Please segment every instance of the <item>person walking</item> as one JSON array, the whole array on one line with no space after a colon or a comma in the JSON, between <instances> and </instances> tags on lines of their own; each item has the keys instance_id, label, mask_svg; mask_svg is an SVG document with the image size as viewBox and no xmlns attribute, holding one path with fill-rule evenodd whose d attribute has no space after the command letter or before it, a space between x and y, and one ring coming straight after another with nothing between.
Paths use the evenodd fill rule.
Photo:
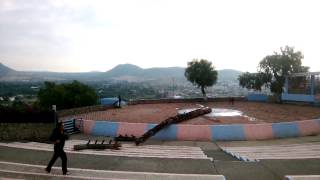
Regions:
<instances>
[{"instance_id":1,"label":"person walking","mask_svg":"<svg viewBox=\"0 0 320 180\"><path fill-rule=\"evenodd\" d=\"M60 157L62 161L62 169L63 175L65 175L69 174L67 168L67 158L66 154L63 149L65 144L65 140L69 139L68 138L68 137L64 132L64 126L62 122L58 122L49 139L54 143L54 153L49 163L45 169L48 172L46 173L50 173L52 167L58 157Z\"/></svg>"}]
</instances>

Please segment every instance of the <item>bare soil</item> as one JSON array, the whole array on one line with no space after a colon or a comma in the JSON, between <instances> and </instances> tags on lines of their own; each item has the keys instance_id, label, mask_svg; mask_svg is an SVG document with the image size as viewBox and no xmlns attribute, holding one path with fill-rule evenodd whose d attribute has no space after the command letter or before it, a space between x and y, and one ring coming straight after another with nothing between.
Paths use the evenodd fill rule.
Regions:
<instances>
[{"instance_id":1,"label":"bare soil","mask_svg":"<svg viewBox=\"0 0 320 180\"><path fill-rule=\"evenodd\" d=\"M184 124L195 124L199 125L216 124L228 124L251 123L280 122L304 120L320 118L320 108L301 105L277 104L266 103L248 102L235 102L234 106L228 102L211 102L207 103L202 103L202 105L214 108L222 108L238 110L243 112L244 116L224 117L218 117L212 118L203 116L181 123ZM62 118L64 119L73 118L81 118L93 120L98 120L122 122L156 123L158 123L172 116L177 115L177 111L183 109L200 107L197 103L168 103L164 104L144 104L125 106L118 109L111 109L104 111L100 111L72 116Z\"/></svg>"}]
</instances>

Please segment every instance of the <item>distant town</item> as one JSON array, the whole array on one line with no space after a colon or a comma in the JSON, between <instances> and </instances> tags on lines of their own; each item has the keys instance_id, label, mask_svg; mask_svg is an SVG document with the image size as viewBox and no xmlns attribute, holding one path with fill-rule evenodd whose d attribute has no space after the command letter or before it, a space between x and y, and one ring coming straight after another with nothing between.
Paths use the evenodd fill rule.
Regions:
<instances>
[{"instance_id":1,"label":"distant town","mask_svg":"<svg viewBox=\"0 0 320 180\"><path fill-rule=\"evenodd\" d=\"M184 76L184 68L177 67L169 68L159 68L143 69L137 66L129 64L119 65L107 72L70 73L36 72L26 72L16 71L2 64L0 70L0 101L2 105L10 104L15 101L22 101L28 104L36 101L38 91L43 85L44 81L52 81L60 83L77 80L90 86L96 91L100 98L111 97L116 97L120 94L125 100L136 99L177 98L187 98L202 97L201 91L197 87L186 80ZM218 70L218 79L215 85L207 88L207 97L215 97L246 96L250 91L239 86L238 77L242 72L234 70L228 69L226 70ZM262 93L268 93L267 90Z\"/></svg>"}]
</instances>

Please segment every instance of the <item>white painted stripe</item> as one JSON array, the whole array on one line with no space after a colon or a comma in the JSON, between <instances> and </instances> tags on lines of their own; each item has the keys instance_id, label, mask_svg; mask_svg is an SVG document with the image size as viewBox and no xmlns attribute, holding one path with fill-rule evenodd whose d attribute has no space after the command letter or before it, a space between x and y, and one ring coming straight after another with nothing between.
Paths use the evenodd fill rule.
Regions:
<instances>
[{"instance_id":1,"label":"white painted stripe","mask_svg":"<svg viewBox=\"0 0 320 180\"><path fill-rule=\"evenodd\" d=\"M261 159L309 159L320 158L320 144L318 143L305 143L303 144L297 144L281 146L279 147L274 145L270 146L259 146L253 147L255 146L247 147L228 147L226 148L222 147L224 151L234 156L239 159L244 160L246 159L250 161L253 161Z\"/></svg>"},{"instance_id":2,"label":"white painted stripe","mask_svg":"<svg viewBox=\"0 0 320 180\"><path fill-rule=\"evenodd\" d=\"M302 149L306 147L309 147L315 149L319 149L320 145L319 143L319 145L313 144L315 145L305 145L288 147L279 147L273 146L265 147L261 148L263 147L249 147L233 148L223 148L225 149L240 150L248 150L257 149L261 150L268 149L287 149L291 148L298 149Z\"/></svg>"},{"instance_id":3,"label":"white painted stripe","mask_svg":"<svg viewBox=\"0 0 320 180\"><path fill-rule=\"evenodd\" d=\"M264 160L271 159L269 160L275 159L273 160L288 159L319 159L320 157L320 156L303 156L299 157L301 156L297 157L284 157L286 156L281 157L277 157L267 156L267 157L251 158L250 159L251 161Z\"/></svg>"},{"instance_id":4,"label":"white painted stripe","mask_svg":"<svg viewBox=\"0 0 320 180\"><path fill-rule=\"evenodd\" d=\"M172 158L191 159L211 159L206 156L206 155L201 156L197 156L179 155L165 155L151 154L133 153L124 153L118 152L102 151L96 152L98 151L87 151L89 150L83 151L70 151L66 150L65 152L73 154L85 154L92 155L111 156L115 156L134 157L147 157L164 158L168 158L172 159ZM26 146L7 145L4 146L10 147L33 150L50 151L50 152L54 150L50 149L42 148L37 148Z\"/></svg>"},{"instance_id":5,"label":"white painted stripe","mask_svg":"<svg viewBox=\"0 0 320 180\"><path fill-rule=\"evenodd\" d=\"M179 149L172 151L167 150L167 151L162 150L150 149L129 149L124 148L121 150L108 150L98 151L90 150L74 151L70 149L66 148L66 153L81 154L103 155L111 156L115 156L136 157L146 157L167 158L178 158L199 159L210 159L203 152L199 147L196 152L191 150L189 151L185 150L183 151L179 151ZM35 150L49 151L53 151L53 147L47 144L33 143L0 143L0 145L8 147L19 148Z\"/></svg>"},{"instance_id":6,"label":"white painted stripe","mask_svg":"<svg viewBox=\"0 0 320 180\"><path fill-rule=\"evenodd\" d=\"M25 172L24 170L24 172L9 170L0 170L0 172L9 173L17 174L28 175L42 176L53 177L69 178L80 179L84 179L101 180L131 180L129 179L124 179L106 178L93 177L83 176L76 176L70 175L64 176L66 175L50 174L41 173L31 172Z\"/></svg>"},{"instance_id":7,"label":"white painted stripe","mask_svg":"<svg viewBox=\"0 0 320 180\"><path fill-rule=\"evenodd\" d=\"M263 155L302 155L306 154L311 155L320 155L320 152L314 151L300 151L294 152L296 151L290 151L292 152L288 151L287 153L283 152L278 152L280 153L275 152L271 152L265 151L263 152L235 152L236 154L249 155L258 155L256 156Z\"/></svg>"},{"instance_id":8,"label":"white painted stripe","mask_svg":"<svg viewBox=\"0 0 320 180\"><path fill-rule=\"evenodd\" d=\"M260 148L236 148L238 149L234 148L235 149L231 148L226 148L220 147L223 148L224 150L235 151L243 152L248 151L276 151L293 150L303 150L307 149L314 150L319 150L320 148L320 146L314 147L305 146L301 146L302 147L276 147L262 148L264 149Z\"/></svg>"},{"instance_id":9,"label":"white painted stripe","mask_svg":"<svg viewBox=\"0 0 320 180\"><path fill-rule=\"evenodd\" d=\"M265 146L267 145L259 146L260 145L256 146L223 146L223 145L219 147L227 149L228 148L232 149L251 148L263 148L278 147L289 147L304 146L320 145L320 143L318 142L311 142L313 143L308 143L294 144L290 144L280 145L282 144L276 145L269 145Z\"/></svg>"},{"instance_id":10,"label":"white painted stripe","mask_svg":"<svg viewBox=\"0 0 320 180\"><path fill-rule=\"evenodd\" d=\"M316 159L320 157L320 155L301 155L291 156L287 155L289 156L282 155L272 156L268 155L260 156L249 155L245 155L233 154L237 157L241 157L246 158L251 160L264 159Z\"/></svg>"},{"instance_id":11,"label":"white painted stripe","mask_svg":"<svg viewBox=\"0 0 320 180\"><path fill-rule=\"evenodd\" d=\"M201 151L201 148L199 147L192 147L174 146L164 146L160 145L156 146L148 146L150 145L139 146L124 144L122 144L122 148L139 149L143 149L141 150L148 149L154 150L152 149L168 151L172 150L181 151ZM0 143L1 144L8 144L25 145L29 145L33 147L41 147L52 148L53 146L52 144L48 144L31 142L27 143L14 142L12 143ZM65 148L68 149L73 149L73 146L77 144L86 144L86 142L74 142L72 143L66 143Z\"/></svg>"},{"instance_id":12,"label":"white painted stripe","mask_svg":"<svg viewBox=\"0 0 320 180\"><path fill-rule=\"evenodd\" d=\"M147 175L165 175L182 176L201 177L211 177L209 176L216 177L224 177L223 175L219 175L203 174L186 174L168 173L164 173L146 172L128 171L123 171L99 170L91 169L73 168L68 168L68 170L76 171L93 172L112 173L127 174L142 175L140 174ZM21 166L32 167L41 168L43 169L47 166L39 165L29 164L12 162L2 161L0 161L0 164L7 164ZM53 169L61 169L61 167L53 167Z\"/></svg>"},{"instance_id":13,"label":"white painted stripe","mask_svg":"<svg viewBox=\"0 0 320 180\"><path fill-rule=\"evenodd\" d=\"M285 176L287 180L318 180L320 179L320 175L287 175Z\"/></svg>"},{"instance_id":14,"label":"white painted stripe","mask_svg":"<svg viewBox=\"0 0 320 180\"><path fill-rule=\"evenodd\" d=\"M122 146L124 148L144 149L150 149L169 150L181 150L194 151L201 150L201 148L200 147L186 146L174 146L156 145L147 145L137 146L132 143L128 144L127 143L123 143ZM24 143L18 142L13 142L9 144L16 144L29 145L29 144L36 147L48 147L48 148L53 146L52 144L48 144L33 142ZM87 142L88 141L80 140L69 140L71 141L66 141L65 148L69 148L72 149L74 145L81 144L86 144ZM92 144L95 141L91 141ZM100 142L101 144L101 141ZM99 145L99 142L98 143Z\"/></svg>"}]
</instances>

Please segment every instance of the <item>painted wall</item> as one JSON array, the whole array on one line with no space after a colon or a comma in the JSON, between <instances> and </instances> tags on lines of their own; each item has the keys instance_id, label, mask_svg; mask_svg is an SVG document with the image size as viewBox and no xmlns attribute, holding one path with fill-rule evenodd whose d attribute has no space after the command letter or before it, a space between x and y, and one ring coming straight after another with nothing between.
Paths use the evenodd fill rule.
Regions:
<instances>
[{"instance_id":1,"label":"painted wall","mask_svg":"<svg viewBox=\"0 0 320 180\"><path fill-rule=\"evenodd\" d=\"M287 101L292 101L307 102L315 102L315 96L313 95L297 94L290 94L282 93L282 97L281 95L282 100Z\"/></svg>"},{"instance_id":2,"label":"painted wall","mask_svg":"<svg viewBox=\"0 0 320 180\"><path fill-rule=\"evenodd\" d=\"M302 136L315 135L320 134L320 119L315 119L313 120L309 120L289 122L277 123L246 124L215 125L188 125L184 124L172 125L167 128L162 130L150 139L165 140L185 140L214 141L223 141L246 140L262 140L278 138L284 138ZM90 134L100 136L106 136L115 137L119 135L133 135L138 137L156 125L157 124L137 123L114 122L104 121L78 120L82 126L81 130L86 134Z\"/></svg>"},{"instance_id":3,"label":"painted wall","mask_svg":"<svg viewBox=\"0 0 320 180\"><path fill-rule=\"evenodd\" d=\"M247 96L247 100L249 101L262 102L267 102L268 98L268 96L264 94L250 94Z\"/></svg>"}]
</instances>

